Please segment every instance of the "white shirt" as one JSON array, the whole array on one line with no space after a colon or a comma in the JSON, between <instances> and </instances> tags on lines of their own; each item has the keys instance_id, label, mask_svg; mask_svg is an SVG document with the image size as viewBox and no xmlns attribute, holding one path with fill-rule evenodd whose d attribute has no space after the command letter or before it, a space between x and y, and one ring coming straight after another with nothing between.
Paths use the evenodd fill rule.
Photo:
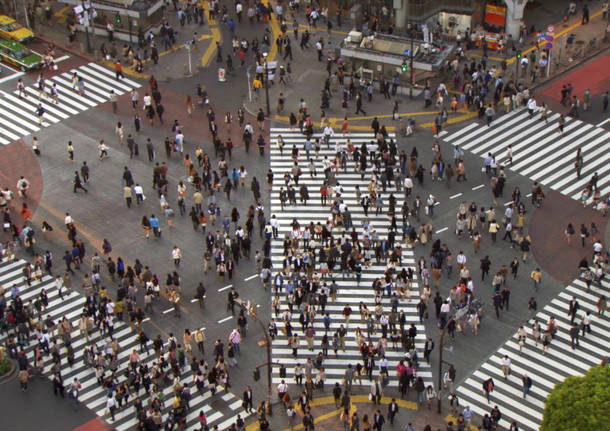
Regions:
<instances>
[{"instance_id":1,"label":"white shirt","mask_svg":"<svg viewBox=\"0 0 610 431\"><path fill-rule=\"evenodd\" d=\"M143 190L142 186L137 185L135 186L134 187L134 193L137 195L143 195Z\"/></svg>"},{"instance_id":2,"label":"white shirt","mask_svg":"<svg viewBox=\"0 0 610 431\"><path fill-rule=\"evenodd\" d=\"M527 105L528 109L533 110L535 110L537 106L534 98L530 98L527 103Z\"/></svg>"},{"instance_id":3,"label":"white shirt","mask_svg":"<svg viewBox=\"0 0 610 431\"><path fill-rule=\"evenodd\" d=\"M511 360L508 358L502 358L501 362L502 366L505 366L510 367L511 363Z\"/></svg>"},{"instance_id":4,"label":"white shirt","mask_svg":"<svg viewBox=\"0 0 610 431\"><path fill-rule=\"evenodd\" d=\"M413 188L413 183L411 178L410 177L406 177L404 181L404 187L409 189Z\"/></svg>"},{"instance_id":5,"label":"white shirt","mask_svg":"<svg viewBox=\"0 0 610 431\"><path fill-rule=\"evenodd\" d=\"M327 136L334 136L334 132L332 128L330 126L326 126L324 129L324 135Z\"/></svg>"},{"instance_id":6,"label":"white shirt","mask_svg":"<svg viewBox=\"0 0 610 431\"><path fill-rule=\"evenodd\" d=\"M458 264L465 264L467 260L466 256L463 254L458 254L456 260Z\"/></svg>"},{"instance_id":7,"label":"white shirt","mask_svg":"<svg viewBox=\"0 0 610 431\"><path fill-rule=\"evenodd\" d=\"M64 220L65 225L67 225L74 222L73 221L73 220L71 216L70 215L66 215L65 219Z\"/></svg>"}]
</instances>

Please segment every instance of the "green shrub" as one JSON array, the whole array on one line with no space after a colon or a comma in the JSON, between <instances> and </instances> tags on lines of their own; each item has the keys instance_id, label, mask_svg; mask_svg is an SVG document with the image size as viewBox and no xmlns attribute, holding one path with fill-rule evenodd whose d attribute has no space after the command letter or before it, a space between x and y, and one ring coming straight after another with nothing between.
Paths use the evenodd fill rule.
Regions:
<instances>
[{"instance_id":1,"label":"green shrub","mask_svg":"<svg viewBox=\"0 0 610 431\"><path fill-rule=\"evenodd\" d=\"M554 431L558 430L567 431L598 430L607 429L610 419L610 366L603 366L599 365L591 368L584 376L572 376L557 384L546 400L540 431Z\"/></svg>"},{"instance_id":2,"label":"green shrub","mask_svg":"<svg viewBox=\"0 0 610 431\"><path fill-rule=\"evenodd\" d=\"M11 361L7 359L5 359L1 362L0 363L0 376L2 376L9 372L11 370L12 366Z\"/></svg>"}]
</instances>

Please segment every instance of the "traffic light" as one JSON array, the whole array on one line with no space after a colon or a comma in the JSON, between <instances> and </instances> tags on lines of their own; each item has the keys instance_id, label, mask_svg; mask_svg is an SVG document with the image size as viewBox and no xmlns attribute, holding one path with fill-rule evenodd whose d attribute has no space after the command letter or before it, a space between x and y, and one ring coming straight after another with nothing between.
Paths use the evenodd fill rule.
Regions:
<instances>
[{"instance_id":1,"label":"traffic light","mask_svg":"<svg viewBox=\"0 0 610 431\"><path fill-rule=\"evenodd\" d=\"M402 68L402 72L406 72L408 68L407 61L408 60L404 59L401 67Z\"/></svg>"},{"instance_id":2,"label":"traffic light","mask_svg":"<svg viewBox=\"0 0 610 431\"><path fill-rule=\"evenodd\" d=\"M260 379L260 372L258 368L255 368L253 374L254 381L259 381Z\"/></svg>"},{"instance_id":3,"label":"traffic light","mask_svg":"<svg viewBox=\"0 0 610 431\"><path fill-rule=\"evenodd\" d=\"M116 24L120 24L121 22L121 16L117 13L115 17L115 20Z\"/></svg>"},{"instance_id":4,"label":"traffic light","mask_svg":"<svg viewBox=\"0 0 610 431\"><path fill-rule=\"evenodd\" d=\"M521 60L522 54L521 50L517 50L516 54L516 58L519 60L520 58Z\"/></svg>"}]
</instances>

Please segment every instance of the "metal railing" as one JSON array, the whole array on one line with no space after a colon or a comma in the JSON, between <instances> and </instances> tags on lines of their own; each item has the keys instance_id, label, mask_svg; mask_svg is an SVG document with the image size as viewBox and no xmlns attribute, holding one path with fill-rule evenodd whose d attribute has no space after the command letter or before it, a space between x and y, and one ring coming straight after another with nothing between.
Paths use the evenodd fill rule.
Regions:
<instances>
[{"instance_id":1,"label":"metal railing","mask_svg":"<svg viewBox=\"0 0 610 431\"><path fill-rule=\"evenodd\" d=\"M419 21L424 20L433 15L442 11L457 12L463 12L472 13L474 9L474 0L408 0L407 11L407 15L410 20Z\"/></svg>"}]
</instances>

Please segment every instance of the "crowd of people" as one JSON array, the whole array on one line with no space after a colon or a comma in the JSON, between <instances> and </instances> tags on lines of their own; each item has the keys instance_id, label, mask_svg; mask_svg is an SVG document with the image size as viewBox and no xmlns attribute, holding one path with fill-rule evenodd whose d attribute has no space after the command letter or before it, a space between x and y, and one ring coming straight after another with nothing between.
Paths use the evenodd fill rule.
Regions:
<instances>
[{"instance_id":1,"label":"crowd of people","mask_svg":"<svg viewBox=\"0 0 610 431\"><path fill-rule=\"evenodd\" d=\"M179 181L172 199L168 164L159 160L150 139L145 143L148 160L152 165L152 185L162 216L142 214L141 226L146 239L160 239L163 229L161 216L171 230L176 213L191 220L193 229L205 237L202 267L204 274L212 270L220 280L231 279L240 260L251 261L256 226L263 250L254 252L254 262L264 288L271 290L273 312L268 331L273 339L281 330L297 359L303 336L309 349L320 348L318 356L294 367L295 389L291 391L285 379L276 389L291 419L300 406L306 431L315 427L310 405L316 390L324 389L324 362L331 350L337 358L347 339L355 339L362 357L358 363L345 365L344 383L331 389L346 429L359 429L360 419L349 411L352 384L366 380L372 401L378 404L391 378L398 379L400 397L408 397L412 388L420 405L433 403L441 389L425 384L417 372L421 360L429 362L435 344L427 338L423 354L415 348L416 326L407 324L403 306L415 299L420 322L428 320L433 307L438 326L452 337L469 329L476 335L483 316L470 263L461 249L456 255L435 235L433 220L437 200L433 193L424 196L416 191L426 180L452 187L453 179L467 181L462 151L456 146L451 164L435 140L431 167L425 170L415 145L409 153L400 149L376 118L370 126L376 139L358 146L347 140L336 143L334 157L319 155L335 133L324 117L332 95L338 88L344 109L353 99L357 113L362 111L365 94L371 102L373 85L345 72L342 62L329 61L322 99L321 138L314 138L314 126L303 99L296 114L290 113L290 127L299 129L307 136L304 148L287 148L279 136L277 144L281 151L290 151L294 165L282 174L285 184L277 193L282 206L307 203L315 192L328 211L328 219L305 225L294 219L284 239L279 236L280 225L275 216L266 217L258 178L249 176L245 166L230 166L234 144L231 136L232 112L219 114L227 128L226 139L221 139L216 112L209 106L206 113L216 161L197 145L192 157L184 147L184 131L177 119L171 126L173 137L164 141L165 158L182 158L187 182ZM204 331L185 329L181 340L174 336L150 338L143 329L144 319L154 313L155 303L166 296L179 318L182 299L181 251L176 245L168 257L175 268L163 281L137 258L130 266L120 257L113 258L111 242L104 239L102 255L88 254L69 213L64 221L71 247L62 257L66 269L55 273L52 253L36 249L27 201L28 180L22 177L18 182L22 228L11 218L11 191L2 191L4 227L14 238L2 245L2 256L12 262L23 245L34 258L22 271L26 286L36 285L46 273L55 278L54 287L22 300L18 285L0 286L0 323L8 353L18 361L23 391L30 373L51 376L55 395L68 396L76 407L82 386L78 379L64 379L66 364L72 369L82 364L94 371L98 385L107 393L106 409L113 422L117 412L133 407L139 430L184 428L192 394L231 388L229 368L236 365L241 338L246 337L247 319L242 309L226 342L215 340L209 364L204 355ZM509 277L517 278L520 262L526 262L532 241L525 230L528 207L517 186L502 214L497 214L498 198L503 196L506 173L491 154L483 166L489 178L493 207L462 202L457 209L455 231L458 238L471 241L474 253L480 253L483 241L497 242L497 234L519 253L510 264L502 264L492 278L494 312L510 307ZM444 83L434 92L439 113L434 126L439 134L448 116L447 109L477 109L480 117L496 115L489 104L509 110L526 105L531 98L526 86L503 82L500 71L486 66L485 61L467 63L460 49L447 74L460 94L450 100ZM337 299L339 277L362 283L362 272L373 265L384 265L384 275L372 281L375 309L359 304L362 327L350 326L351 307L347 304L342 313L344 320L334 332L325 306ZM260 2L245 11L250 22L271 20L273 11L281 23L282 36L273 42L266 31L261 42L236 39L232 52L242 60L250 48L261 65L264 52L275 42L284 59L293 57L283 9L269 10ZM135 89L131 95L134 129L140 131L140 107L151 124L156 117L162 124L164 110L158 85L153 76L143 99ZM82 287L86 300L77 322L45 313L51 296L71 296L75 283ZM267 143L263 137L265 114L259 110L257 131L240 108L235 114L246 153L254 139L262 156ZM338 174L351 170L369 181L366 190L355 187L356 201L366 216L356 225ZM127 166L122 173L122 195L128 208L137 208L146 199L143 187ZM551 318L543 331L536 321L530 335L522 328L523 343L530 338L546 352L557 328ZM599 271L607 265L607 255L594 247L592 275L587 261L579 266L585 280L600 281ZM219 202L223 193L230 208L232 193L252 192L252 202L243 218L236 206L225 212ZM120 322L127 322L141 347L128 353L113 334ZM119 122L115 130L120 145L126 145L131 158L140 155L136 141ZM225 6L214 1L208 14L236 27ZM283 240L282 268L271 266L271 241ZM403 246L421 253L415 270L403 264ZM181 24L192 19L204 23L198 6L177 13ZM89 169L85 164L74 175L74 193L89 181ZM312 191L298 179L303 175L325 178L320 190ZM328 11L309 8L304 11L312 29L320 17L326 20ZM393 349L405 352L396 369L389 369L385 353ZM320 345L315 345L314 319L323 315L325 332ZM265 401L256 409L261 430L269 429ZM533 185L531 206L540 206L544 197L541 186ZM315 44L319 61L332 48L321 38ZM483 421L486 430L502 417L497 407ZM227 310L235 315L237 292L232 288L227 297ZM488 256L480 260L482 283L493 265ZM387 214L388 221L381 226L369 219L369 214ZM423 92L426 107L433 102L431 84L427 83ZM206 289L200 282L195 297L203 308ZM379 409L371 420L380 431L385 420ZM539 268L529 274L536 290L542 281ZM156 48L151 37L140 35L140 47ZM171 46L174 32L167 24L161 36ZM301 32L301 49L309 49L310 32ZM452 285L446 299L440 294L441 279ZM200 86L197 93L202 107L209 103L207 94ZM395 83L384 82L382 94L396 93ZM137 62L141 60L131 49L123 49L123 56ZM104 280L107 275L118 287L110 293ZM463 411L457 420L470 424L471 413ZM605 297L599 297L598 308L601 314L607 310ZM234 9L239 23L244 6L237 1ZM82 350L74 348L74 337L84 337ZM269 170L266 181L270 191L276 174ZM109 148L101 141L100 159L108 155ZM203 430L207 425L204 411L197 416ZM244 400L252 410L252 394L246 390ZM392 421L398 407L388 406L388 418ZM455 371L443 380L451 389ZM180 382L189 371L193 380L188 385ZM143 307L138 305L137 290L143 291ZM578 331L571 333L573 345L578 345ZM82 272L82 282L75 282L75 270ZM361 418L364 429L371 426L367 416ZM296 314L302 329L291 326ZM116 114L116 96L108 95ZM567 242L576 231L568 225ZM43 235L53 229L44 221ZM580 328L584 335L588 325L584 319ZM240 417L232 427L244 428ZM536 311L535 301L530 300L530 311ZM218 61L225 60L218 46ZM117 58L116 50L104 54ZM530 77L536 80L534 65ZM381 305L388 298L391 307ZM298 11L298 2L289 6Z\"/></svg>"}]
</instances>

